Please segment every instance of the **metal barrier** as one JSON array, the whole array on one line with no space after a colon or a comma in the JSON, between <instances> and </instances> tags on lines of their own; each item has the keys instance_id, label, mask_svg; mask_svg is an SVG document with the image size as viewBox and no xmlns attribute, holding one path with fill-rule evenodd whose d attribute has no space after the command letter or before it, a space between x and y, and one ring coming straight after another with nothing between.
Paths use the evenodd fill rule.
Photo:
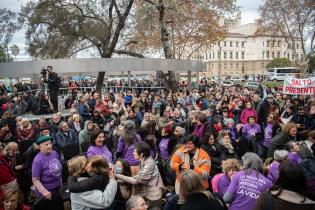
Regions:
<instances>
[{"instance_id":1,"label":"metal barrier","mask_svg":"<svg viewBox=\"0 0 315 210\"><path fill-rule=\"evenodd\" d=\"M145 90L156 90L160 91L165 89L165 87L161 86L140 86L142 87L134 86L130 87L126 86L103 86L102 91L104 93L108 92L113 91L113 93L119 93L121 92L126 93L128 89L129 90L132 90L133 93L136 90L144 91ZM96 90L96 88L95 86L91 87L85 87L79 86L81 87L74 87L60 88L59 91L59 95L65 96L70 94L73 92L72 91L76 90L77 94L78 92L85 93L89 92L88 93L92 92ZM31 90L18 92L8 93L11 95L20 95L24 93L35 93L39 91L41 91L41 89L35 89Z\"/></svg>"}]
</instances>

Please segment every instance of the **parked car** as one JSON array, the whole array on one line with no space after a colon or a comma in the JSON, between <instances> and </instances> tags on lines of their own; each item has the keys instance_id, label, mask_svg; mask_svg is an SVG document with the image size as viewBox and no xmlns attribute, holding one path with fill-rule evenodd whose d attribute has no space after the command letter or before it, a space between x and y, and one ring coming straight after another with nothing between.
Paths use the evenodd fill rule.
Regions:
<instances>
[{"instance_id":1,"label":"parked car","mask_svg":"<svg viewBox=\"0 0 315 210\"><path fill-rule=\"evenodd\" d=\"M260 84L259 82L247 82L244 84L244 88L245 87L256 90L259 88Z\"/></svg>"},{"instance_id":2,"label":"parked car","mask_svg":"<svg viewBox=\"0 0 315 210\"><path fill-rule=\"evenodd\" d=\"M240 82L245 80L241 77L235 76L233 76L229 79L234 82Z\"/></svg>"},{"instance_id":3,"label":"parked car","mask_svg":"<svg viewBox=\"0 0 315 210\"><path fill-rule=\"evenodd\" d=\"M236 84L232 81L226 80L222 80L224 81L221 81L220 85L224 87L230 87Z\"/></svg>"}]
</instances>

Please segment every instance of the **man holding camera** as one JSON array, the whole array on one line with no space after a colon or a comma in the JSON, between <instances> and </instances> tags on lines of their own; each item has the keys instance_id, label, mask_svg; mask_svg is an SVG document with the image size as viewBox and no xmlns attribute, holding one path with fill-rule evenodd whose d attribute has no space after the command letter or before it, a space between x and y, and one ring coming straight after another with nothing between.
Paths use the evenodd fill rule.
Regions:
<instances>
[{"instance_id":1,"label":"man holding camera","mask_svg":"<svg viewBox=\"0 0 315 210\"><path fill-rule=\"evenodd\" d=\"M57 73L53 72L53 70L52 66L47 66L48 78L47 80L48 84L49 94L50 100L53 106L53 111L54 113L58 112L58 101L59 83L59 79Z\"/></svg>"}]
</instances>

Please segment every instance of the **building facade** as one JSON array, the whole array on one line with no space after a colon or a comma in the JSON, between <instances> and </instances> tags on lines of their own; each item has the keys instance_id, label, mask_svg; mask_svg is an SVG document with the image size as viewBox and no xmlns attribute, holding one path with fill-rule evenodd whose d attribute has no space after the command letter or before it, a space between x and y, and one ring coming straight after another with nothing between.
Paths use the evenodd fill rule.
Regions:
<instances>
[{"instance_id":1,"label":"building facade","mask_svg":"<svg viewBox=\"0 0 315 210\"><path fill-rule=\"evenodd\" d=\"M229 75L231 76L257 74L263 74L267 72L266 65L274 58L287 58L294 62L295 58L292 49L292 44L287 42L285 37L277 36L279 37L265 35L263 36L259 36L255 35L257 28L257 23L251 23L243 25L240 25L240 14L238 14L234 22L230 20L229 21L225 21L223 27L229 28L228 33L225 39L216 43L211 45L209 49L204 49L194 56L194 59L203 61L207 63L207 75L218 75L220 70L223 77ZM301 40L295 39L295 46L299 59L303 59L303 53L301 45ZM224 22L220 22L221 26Z\"/></svg>"}]
</instances>

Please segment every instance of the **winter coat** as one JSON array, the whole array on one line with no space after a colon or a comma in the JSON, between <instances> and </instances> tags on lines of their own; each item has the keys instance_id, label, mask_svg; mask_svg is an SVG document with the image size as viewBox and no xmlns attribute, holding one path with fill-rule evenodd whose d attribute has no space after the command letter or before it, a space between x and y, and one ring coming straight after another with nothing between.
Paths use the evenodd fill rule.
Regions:
<instances>
[{"instance_id":1,"label":"winter coat","mask_svg":"<svg viewBox=\"0 0 315 210\"><path fill-rule=\"evenodd\" d=\"M293 137L288 134L281 131L280 133L275 136L271 139L270 146L268 150L267 157L271 157L273 158L275 150L279 150L284 149L285 144L290 141L294 141L295 139L295 137Z\"/></svg>"}]
</instances>

